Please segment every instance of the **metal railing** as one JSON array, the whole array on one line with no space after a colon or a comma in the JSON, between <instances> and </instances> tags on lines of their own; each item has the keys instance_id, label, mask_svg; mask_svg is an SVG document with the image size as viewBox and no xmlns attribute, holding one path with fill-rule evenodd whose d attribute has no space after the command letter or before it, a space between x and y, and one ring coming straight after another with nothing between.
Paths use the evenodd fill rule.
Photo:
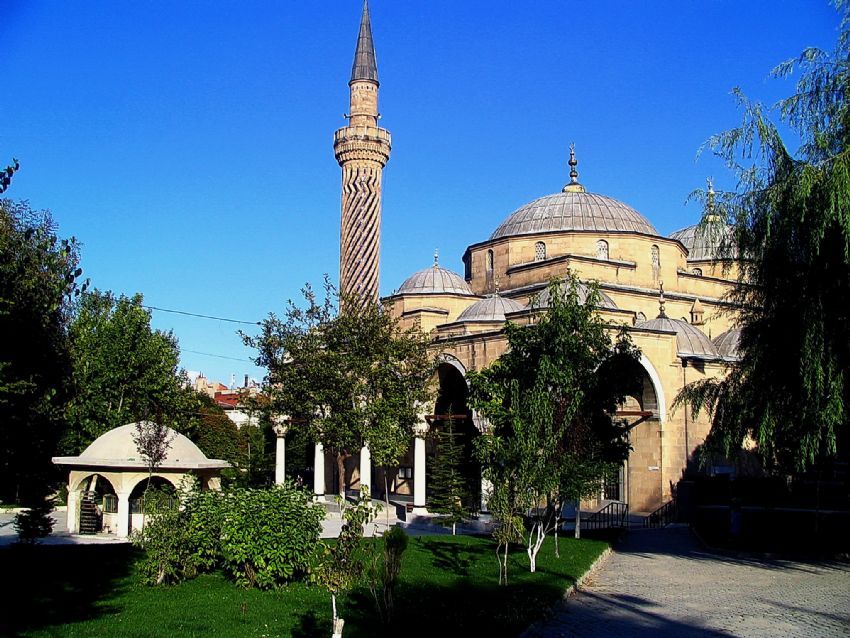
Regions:
<instances>
[{"instance_id":1,"label":"metal railing","mask_svg":"<svg viewBox=\"0 0 850 638\"><path fill-rule=\"evenodd\" d=\"M619 528L628 528L628 516L629 508L627 504L619 501L615 501L610 503L592 515L581 523L582 528L588 530L593 530Z\"/></svg>"},{"instance_id":2,"label":"metal railing","mask_svg":"<svg viewBox=\"0 0 850 638\"><path fill-rule=\"evenodd\" d=\"M666 526L671 523L675 522L678 518L678 510L675 498L662 505L651 513L644 521L644 527L649 528L661 528Z\"/></svg>"}]
</instances>

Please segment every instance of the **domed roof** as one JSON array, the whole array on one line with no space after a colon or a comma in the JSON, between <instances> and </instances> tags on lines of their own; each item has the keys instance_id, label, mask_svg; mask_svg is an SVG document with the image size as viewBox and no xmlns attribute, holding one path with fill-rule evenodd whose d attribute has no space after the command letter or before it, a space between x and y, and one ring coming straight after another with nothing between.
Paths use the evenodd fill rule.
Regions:
<instances>
[{"instance_id":1,"label":"domed roof","mask_svg":"<svg viewBox=\"0 0 850 638\"><path fill-rule=\"evenodd\" d=\"M493 294L486 297L474 303L463 311L457 318L458 322L468 321L483 322L498 322L503 323L506 319L506 314L524 309L526 307L511 299L502 297L497 294Z\"/></svg>"},{"instance_id":2,"label":"domed roof","mask_svg":"<svg viewBox=\"0 0 850 638\"><path fill-rule=\"evenodd\" d=\"M112 467L144 467L145 463L140 454L134 440L137 423L131 423L110 430L99 437L93 442L77 457L54 457L54 462L65 465L96 465ZM224 467L229 467L228 463L220 460L208 459L194 443L183 435L167 427L170 444L165 460L158 467L162 469L182 469Z\"/></svg>"},{"instance_id":3,"label":"domed roof","mask_svg":"<svg viewBox=\"0 0 850 638\"><path fill-rule=\"evenodd\" d=\"M622 202L606 196L587 192L561 192L537 199L521 207L511 214L491 235L491 240L507 237L549 232L583 231L610 232L631 232L658 235L657 231L647 219L634 209Z\"/></svg>"},{"instance_id":4,"label":"domed roof","mask_svg":"<svg viewBox=\"0 0 850 638\"><path fill-rule=\"evenodd\" d=\"M447 269L441 267L436 263L431 267L418 271L405 280L395 294L450 294L466 296L475 296L468 284L461 276Z\"/></svg>"},{"instance_id":5,"label":"domed roof","mask_svg":"<svg viewBox=\"0 0 850 638\"><path fill-rule=\"evenodd\" d=\"M734 236L732 227L716 217L716 220L687 227L670 234L670 238L680 241L688 250L688 260L712 260L728 258L732 255L727 254L732 248Z\"/></svg>"},{"instance_id":6,"label":"domed roof","mask_svg":"<svg viewBox=\"0 0 850 638\"><path fill-rule=\"evenodd\" d=\"M735 359L739 358L738 349L740 341L741 331L739 328L733 328L723 333L714 339L713 342L719 354L725 358Z\"/></svg>"},{"instance_id":7,"label":"domed roof","mask_svg":"<svg viewBox=\"0 0 850 638\"><path fill-rule=\"evenodd\" d=\"M530 306L534 308L545 308L549 307L551 299L551 294L547 285L532 301ZM599 292L600 298L600 302L599 307L603 309L618 309L617 305L607 294L600 290ZM583 305L586 304L588 295L590 290L588 286L578 281L576 288L579 303ZM563 290L565 286L565 282L561 282L561 289Z\"/></svg>"},{"instance_id":8,"label":"domed roof","mask_svg":"<svg viewBox=\"0 0 850 638\"><path fill-rule=\"evenodd\" d=\"M634 328L672 332L676 333L677 354L682 357L713 360L721 358L715 346L702 331L683 320L670 318L662 314L656 318L637 323Z\"/></svg>"}]
</instances>

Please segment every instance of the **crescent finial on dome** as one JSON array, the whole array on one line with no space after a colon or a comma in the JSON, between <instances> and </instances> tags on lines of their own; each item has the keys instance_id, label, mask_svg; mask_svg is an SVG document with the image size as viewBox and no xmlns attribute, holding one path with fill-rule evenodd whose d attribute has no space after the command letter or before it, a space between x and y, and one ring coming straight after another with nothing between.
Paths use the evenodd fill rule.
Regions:
<instances>
[{"instance_id":1,"label":"crescent finial on dome","mask_svg":"<svg viewBox=\"0 0 850 638\"><path fill-rule=\"evenodd\" d=\"M570 156L567 164L570 166L570 182L563 187L563 192L585 192L585 188L578 182L578 175L577 166L578 162L575 155L575 147L574 143L570 143Z\"/></svg>"}]
</instances>

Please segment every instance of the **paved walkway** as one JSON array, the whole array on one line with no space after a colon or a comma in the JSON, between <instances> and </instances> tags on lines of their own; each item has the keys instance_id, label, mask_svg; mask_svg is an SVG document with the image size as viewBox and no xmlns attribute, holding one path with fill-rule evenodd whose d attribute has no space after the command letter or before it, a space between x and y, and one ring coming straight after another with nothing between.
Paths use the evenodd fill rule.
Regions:
<instances>
[{"instance_id":1,"label":"paved walkway","mask_svg":"<svg viewBox=\"0 0 850 638\"><path fill-rule=\"evenodd\" d=\"M633 530L626 540L588 580L577 595L558 604L552 618L526 632L527 638L594 637L674 637L681 638L742 636L751 637L850 637L850 565L830 562L810 563L732 557L705 552L695 541L687 528L670 528L662 530Z\"/></svg>"}]
</instances>

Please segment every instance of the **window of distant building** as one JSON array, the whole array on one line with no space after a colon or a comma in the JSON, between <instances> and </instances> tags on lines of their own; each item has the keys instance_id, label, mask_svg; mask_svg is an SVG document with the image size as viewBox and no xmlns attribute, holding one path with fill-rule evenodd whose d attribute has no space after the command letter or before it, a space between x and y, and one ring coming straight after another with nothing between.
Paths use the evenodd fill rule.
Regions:
<instances>
[{"instance_id":1,"label":"window of distant building","mask_svg":"<svg viewBox=\"0 0 850 638\"><path fill-rule=\"evenodd\" d=\"M597 241L597 259L608 260L609 258L609 246L607 241L601 239Z\"/></svg>"},{"instance_id":2,"label":"window of distant building","mask_svg":"<svg viewBox=\"0 0 850 638\"><path fill-rule=\"evenodd\" d=\"M535 261L542 261L546 259L546 246L544 242L535 242Z\"/></svg>"},{"instance_id":3,"label":"window of distant building","mask_svg":"<svg viewBox=\"0 0 850 638\"><path fill-rule=\"evenodd\" d=\"M486 256L486 271L488 275L492 275L494 268L494 255L493 250L488 250Z\"/></svg>"},{"instance_id":4,"label":"window of distant building","mask_svg":"<svg viewBox=\"0 0 850 638\"><path fill-rule=\"evenodd\" d=\"M692 270L692 274L694 275L701 276L703 275L702 269L698 268L693 268Z\"/></svg>"},{"instance_id":5,"label":"window of distant building","mask_svg":"<svg viewBox=\"0 0 850 638\"><path fill-rule=\"evenodd\" d=\"M645 314L641 312L637 312L635 318L635 323L639 323L645 321L646 321L646 316Z\"/></svg>"}]
</instances>

